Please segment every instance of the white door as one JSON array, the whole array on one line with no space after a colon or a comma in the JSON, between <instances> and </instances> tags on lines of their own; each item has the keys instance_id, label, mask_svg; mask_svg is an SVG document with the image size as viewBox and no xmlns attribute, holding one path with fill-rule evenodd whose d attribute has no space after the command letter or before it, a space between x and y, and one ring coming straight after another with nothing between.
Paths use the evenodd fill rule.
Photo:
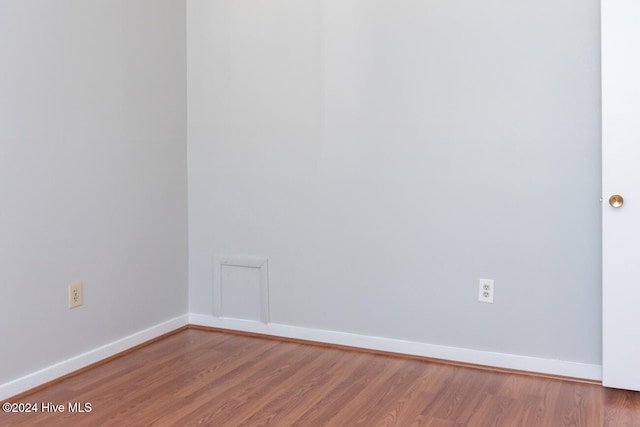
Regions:
<instances>
[{"instance_id":1,"label":"white door","mask_svg":"<svg viewBox=\"0 0 640 427\"><path fill-rule=\"evenodd\" d=\"M640 0L602 0L602 140L603 242L603 385L611 387L640 390ZM610 200L611 195L620 195L624 200Z\"/></svg>"}]
</instances>

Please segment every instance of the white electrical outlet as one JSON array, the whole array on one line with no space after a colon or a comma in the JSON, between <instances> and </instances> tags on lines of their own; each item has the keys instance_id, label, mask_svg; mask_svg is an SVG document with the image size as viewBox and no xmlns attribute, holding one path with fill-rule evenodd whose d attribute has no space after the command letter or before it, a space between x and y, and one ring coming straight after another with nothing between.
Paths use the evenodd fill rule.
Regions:
<instances>
[{"instance_id":1,"label":"white electrical outlet","mask_svg":"<svg viewBox=\"0 0 640 427\"><path fill-rule=\"evenodd\" d=\"M70 284L68 288L69 308L74 308L83 305L83 291L82 282L78 282Z\"/></svg>"},{"instance_id":2,"label":"white electrical outlet","mask_svg":"<svg viewBox=\"0 0 640 427\"><path fill-rule=\"evenodd\" d=\"M479 284L479 301L486 303L494 303L494 281L490 279L480 279Z\"/></svg>"}]
</instances>

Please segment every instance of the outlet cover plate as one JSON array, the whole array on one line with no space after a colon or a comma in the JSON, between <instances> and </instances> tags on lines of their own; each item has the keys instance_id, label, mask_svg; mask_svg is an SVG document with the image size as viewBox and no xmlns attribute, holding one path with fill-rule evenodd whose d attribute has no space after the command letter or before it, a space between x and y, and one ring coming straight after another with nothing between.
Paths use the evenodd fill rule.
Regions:
<instances>
[{"instance_id":1,"label":"outlet cover plate","mask_svg":"<svg viewBox=\"0 0 640 427\"><path fill-rule=\"evenodd\" d=\"M479 284L479 301L486 303L494 303L494 280L488 279L480 279Z\"/></svg>"},{"instance_id":2,"label":"outlet cover plate","mask_svg":"<svg viewBox=\"0 0 640 427\"><path fill-rule=\"evenodd\" d=\"M75 283L69 284L68 290L69 308L73 308L81 306L83 303L83 289L82 282L77 282Z\"/></svg>"}]
</instances>

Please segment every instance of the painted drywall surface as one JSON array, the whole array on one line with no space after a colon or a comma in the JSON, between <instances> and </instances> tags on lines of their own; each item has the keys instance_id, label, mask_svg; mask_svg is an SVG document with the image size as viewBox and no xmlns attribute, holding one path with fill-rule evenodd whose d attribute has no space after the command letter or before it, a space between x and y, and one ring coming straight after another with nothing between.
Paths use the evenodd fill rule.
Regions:
<instances>
[{"instance_id":1,"label":"painted drywall surface","mask_svg":"<svg viewBox=\"0 0 640 427\"><path fill-rule=\"evenodd\" d=\"M123 337L187 312L186 63L185 2L173 0L109 1L1 1L0 6L0 283L2 294L0 301L0 384ZM84 281L84 306L71 310L67 308L67 283Z\"/></svg>"},{"instance_id":2,"label":"painted drywall surface","mask_svg":"<svg viewBox=\"0 0 640 427\"><path fill-rule=\"evenodd\" d=\"M189 268L190 313L210 314L212 309L212 257L242 255L269 257L271 320L276 323L402 339L458 347L596 364L601 361L600 202L599 3L593 0L501 2L337 1L220 1L188 0ZM477 302L478 278L495 279L495 304Z\"/></svg>"}]
</instances>

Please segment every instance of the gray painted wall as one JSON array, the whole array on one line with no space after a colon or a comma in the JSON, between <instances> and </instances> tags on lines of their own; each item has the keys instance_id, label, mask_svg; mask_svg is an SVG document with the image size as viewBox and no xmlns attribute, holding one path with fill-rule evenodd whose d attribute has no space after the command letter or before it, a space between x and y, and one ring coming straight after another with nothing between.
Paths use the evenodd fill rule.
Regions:
<instances>
[{"instance_id":1,"label":"gray painted wall","mask_svg":"<svg viewBox=\"0 0 640 427\"><path fill-rule=\"evenodd\" d=\"M0 291L0 383L6 382L187 312L186 59L185 1L176 0L119 0L113 1L31 0L0 2ZM71 310L67 308L67 284L79 280L84 282L84 306Z\"/></svg>"},{"instance_id":2,"label":"gray painted wall","mask_svg":"<svg viewBox=\"0 0 640 427\"><path fill-rule=\"evenodd\" d=\"M328 0L218 1L188 0L189 265L189 303L191 313L212 313L212 256L269 256L271 317L272 322L483 350L597 364L601 362L600 143L599 2L595 0L454 1ZM495 305L478 303L478 278L495 279Z\"/></svg>"}]
</instances>

